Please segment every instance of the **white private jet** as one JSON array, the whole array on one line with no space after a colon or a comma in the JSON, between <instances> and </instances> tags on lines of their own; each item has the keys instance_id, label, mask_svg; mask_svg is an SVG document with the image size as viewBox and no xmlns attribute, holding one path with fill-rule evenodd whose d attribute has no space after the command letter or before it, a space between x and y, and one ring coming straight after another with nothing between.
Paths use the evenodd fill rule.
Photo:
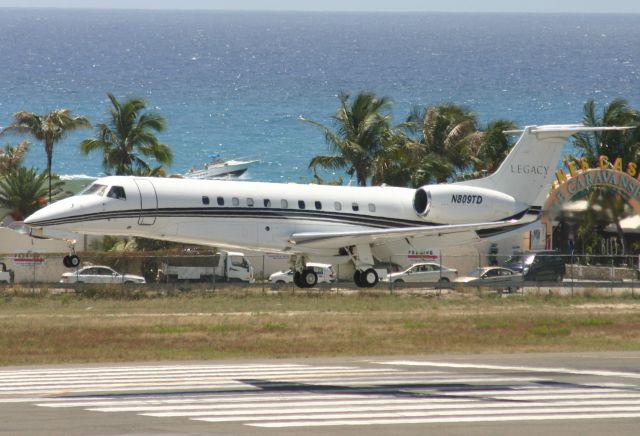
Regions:
<instances>
[{"instance_id":1,"label":"white private jet","mask_svg":"<svg viewBox=\"0 0 640 436\"><path fill-rule=\"evenodd\" d=\"M448 184L428 185L415 189L384 186L366 187L288 184L216 180L198 180L125 176L112 176L99 179L79 194L56 202L32 214L24 222L32 228L32 236L44 236L52 230L76 232L82 234L132 236L236 249L248 249L289 254L296 284L300 287L313 287L318 280L314 270L306 267L308 260L331 263L353 262L355 268L354 281L360 287L374 287L379 279L374 267L374 258L387 259L400 252L432 250L454 245L472 243L523 227L538 219L543 201L549 191L564 144L571 135L581 131L609 129L585 127L580 125L526 126L517 142L496 172L484 178ZM63 260L67 267L78 266L79 260L73 252Z\"/></svg>"}]
</instances>

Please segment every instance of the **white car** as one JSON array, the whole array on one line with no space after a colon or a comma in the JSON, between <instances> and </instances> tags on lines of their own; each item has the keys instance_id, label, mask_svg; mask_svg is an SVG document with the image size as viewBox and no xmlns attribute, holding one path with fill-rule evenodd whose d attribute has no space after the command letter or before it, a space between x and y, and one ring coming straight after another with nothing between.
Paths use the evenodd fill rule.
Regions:
<instances>
[{"instance_id":1,"label":"white car","mask_svg":"<svg viewBox=\"0 0 640 436\"><path fill-rule=\"evenodd\" d=\"M314 263L308 262L306 266L312 268L316 274L318 279L317 283L334 283L337 277L331 265L329 264ZM293 282L293 270L284 270L273 273L269 277L269 281L276 286L282 286L285 284Z\"/></svg>"},{"instance_id":2,"label":"white car","mask_svg":"<svg viewBox=\"0 0 640 436\"><path fill-rule=\"evenodd\" d=\"M388 274L384 281L396 283L447 283L455 280L458 274L457 270L442 266L437 263L429 262L427 263L418 263L411 266L405 270Z\"/></svg>"},{"instance_id":3,"label":"white car","mask_svg":"<svg viewBox=\"0 0 640 436\"><path fill-rule=\"evenodd\" d=\"M129 274L122 275L111 268L107 266L86 266L75 272L69 272L63 273L61 278L60 283L87 283L128 284L132 283L141 284L145 284L146 282L145 278L141 276Z\"/></svg>"}]
</instances>

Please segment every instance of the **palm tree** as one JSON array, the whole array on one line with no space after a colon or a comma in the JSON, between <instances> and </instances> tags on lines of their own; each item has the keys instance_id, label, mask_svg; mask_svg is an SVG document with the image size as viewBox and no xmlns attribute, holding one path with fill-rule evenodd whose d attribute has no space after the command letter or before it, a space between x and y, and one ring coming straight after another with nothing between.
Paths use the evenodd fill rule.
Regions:
<instances>
[{"instance_id":1,"label":"palm tree","mask_svg":"<svg viewBox=\"0 0 640 436\"><path fill-rule=\"evenodd\" d=\"M612 163L618 157L622 158L624 162L635 162L640 156L640 129L632 129L634 130L614 131L582 132L575 135L574 145L581 150L591 166L595 166L600 155L606 155ZM583 107L583 124L587 126L640 126L640 112L630 106L625 99L616 99L604 107L601 114L597 114L595 101L591 99L586 102Z\"/></svg>"},{"instance_id":2,"label":"palm tree","mask_svg":"<svg viewBox=\"0 0 640 436\"><path fill-rule=\"evenodd\" d=\"M476 133L470 143L470 156L473 163L473 177L480 177L494 172L504 160L514 144L514 138L504 133L505 131L514 130L518 127L513 121L503 119L489 122L485 129Z\"/></svg>"},{"instance_id":3,"label":"palm tree","mask_svg":"<svg viewBox=\"0 0 640 436\"><path fill-rule=\"evenodd\" d=\"M411 114L408 121L417 122L421 135L420 142L425 148L425 159L435 155L449 163L450 171L435 174L430 178L441 184L452 177L456 171L466 170L470 163L469 144L476 130L477 121L475 115L466 108L449 103L436 106L432 106L425 109L420 118L416 119L415 114Z\"/></svg>"},{"instance_id":4,"label":"palm tree","mask_svg":"<svg viewBox=\"0 0 640 436\"><path fill-rule=\"evenodd\" d=\"M24 157L28 150L29 146L29 141L24 140L15 147L9 145L5 145L4 150L0 150L0 175L5 175L19 168L22 164Z\"/></svg>"},{"instance_id":5,"label":"palm tree","mask_svg":"<svg viewBox=\"0 0 640 436\"><path fill-rule=\"evenodd\" d=\"M383 137L388 132L391 116L388 112L392 104L390 99L386 97L379 98L375 94L368 92L360 92L349 105L350 95L341 92L338 97L340 101L340 107L332 118L335 125L335 131L321 123L305 119L301 117L301 121L309 123L317 127L323 132L333 154L316 156L310 161L309 166L316 173L318 166L329 170L344 169L350 177L355 176L359 186L366 186L367 182L373 171L372 163L383 149Z\"/></svg>"},{"instance_id":6,"label":"palm tree","mask_svg":"<svg viewBox=\"0 0 640 436\"><path fill-rule=\"evenodd\" d=\"M15 113L13 123L1 131L0 134L13 133L27 134L32 136L39 141L43 142L47 159L47 174L49 181L49 201L50 203L52 194L51 171L54 145L65 137L71 131L81 128L90 128L91 125L87 118L82 116L72 117L70 109L57 109L43 116L30 112L19 112Z\"/></svg>"},{"instance_id":7,"label":"palm tree","mask_svg":"<svg viewBox=\"0 0 640 436\"><path fill-rule=\"evenodd\" d=\"M591 166L595 166L601 154L607 156L610 162L614 162L616 158L621 158L625 162L636 162L640 156L640 127L632 130L616 131L581 132L575 135L574 145L581 150ZM630 106L625 99L616 99L604 107L600 115L597 111L595 101L591 99L586 102L583 108L583 124L587 126L640 126L640 112ZM625 206L628 202L622 201L620 194L609 192L596 191L588 195L589 206L586 219L582 220L581 227L586 226L586 222L596 221L595 215L614 223L616 226L618 237L621 241L623 254L626 250L624 231L619 223L625 212ZM586 232L582 227L579 232L593 235L593 232ZM601 207L593 208L596 203Z\"/></svg>"},{"instance_id":8,"label":"palm tree","mask_svg":"<svg viewBox=\"0 0 640 436\"><path fill-rule=\"evenodd\" d=\"M20 167L0 178L0 208L9 210L8 214L16 221L21 221L28 216L46 204L46 196L48 191L47 184L48 175L47 172L39 173L33 168ZM58 179L48 186L54 191L49 191L54 197L62 193L63 182Z\"/></svg>"},{"instance_id":9,"label":"palm tree","mask_svg":"<svg viewBox=\"0 0 640 436\"><path fill-rule=\"evenodd\" d=\"M103 152L103 167L108 172L113 172L117 175L127 175L152 172L152 168L141 156L154 158L158 163L167 165L171 163L173 158L171 150L168 145L160 143L154 134L163 132L165 128L165 121L163 117L153 112L146 112L146 102L140 98L132 98L122 103L112 94L108 93L108 97L111 103L109 124L102 123L97 125L97 137L85 140L80 145L80 150L85 155L97 150Z\"/></svg>"}]
</instances>

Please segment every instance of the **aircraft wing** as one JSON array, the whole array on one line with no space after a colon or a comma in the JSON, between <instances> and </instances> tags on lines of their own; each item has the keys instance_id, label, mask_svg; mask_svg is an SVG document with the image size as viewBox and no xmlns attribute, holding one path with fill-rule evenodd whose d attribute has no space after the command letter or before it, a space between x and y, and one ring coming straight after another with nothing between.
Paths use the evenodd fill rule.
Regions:
<instances>
[{"instance_id":1,"label":"aircraft wing","mask_svg":"<svg viewBox=\"0 0 640 436\"><path fill-rule=\"evenodd\" d=\"M410 240L414 238L433 239L434 246L444 242L467 243L476 242L485 237L493 236L500 233L514 230L519 227L529 225L530 221L524 224L511 221L501 221L499 222L466 224L383 229L337 232L310 232L296 233L291 235L289 242L297 248L329 248L342 247L363 244L379 245L398 240Z\"/></svg>"}]
</instances>

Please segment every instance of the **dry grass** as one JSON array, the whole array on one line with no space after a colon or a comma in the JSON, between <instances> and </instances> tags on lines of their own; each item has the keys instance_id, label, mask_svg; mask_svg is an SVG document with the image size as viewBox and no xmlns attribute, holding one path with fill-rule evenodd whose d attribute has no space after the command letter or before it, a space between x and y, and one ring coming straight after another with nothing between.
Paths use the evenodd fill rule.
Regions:
<instances>
[{"instance_id":1,"label":"dry grass","mask_svg":"<svg viewBox=\"0 0 640 436\"><path fill-rule=\"evenodd\" d=\"M398 296L374 294L346 295L219 295L195 294L133 299L89 298L67 294L47 297L6 297L0 301L0 365L76 362L215 359L229 358L335 356L441 353L524 352L530 351L640 350L640 302L630 298L585 299L581 298L479 298L475 296L437 299L420 296Z\"/></svg>"}]
</instances>

